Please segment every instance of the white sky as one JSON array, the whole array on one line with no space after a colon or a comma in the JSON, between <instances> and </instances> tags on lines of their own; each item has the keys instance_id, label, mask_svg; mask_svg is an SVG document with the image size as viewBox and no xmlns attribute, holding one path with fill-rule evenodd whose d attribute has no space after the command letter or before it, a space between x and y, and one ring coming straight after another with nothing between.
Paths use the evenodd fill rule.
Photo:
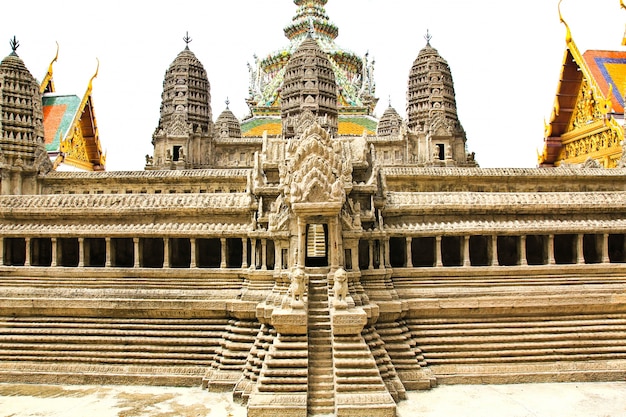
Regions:
<instances>
[{"instance_id":1,"label":"white sky","mask_svg":"<svg viewBox=\"0 0 626 417\"><path fill-rule=\"evenodd\" d=\"M228 0L224 1L60 0L53 2L38 0L20 0L4 4L0 29L0 58L10 54L9 39L15 35L21 43L18 53L36 78L41 79L55 53L57 40L60 45L60 57L54 68L56 92L82 95L96 67L96 57L101 61L99 76L94 82L94 103L101 141L107 153L107 170L143 170L146 154L152 154L151 138L158 121L164 72L184 46L182 39L187 30L193 40L190 47L206 68L210 80L214 120L224 110L226 97L230 98L230 108L239 119L247 116L248 77L247 62L253 62L254 52L261 57L288 44L282 30L295 14L296 6L292 0ZM379 117L386 108L390 95L393 106L404 116L407 82L412 63L425 44L424 35L428 28L433 36L431 43L449 63L455 83L459 118L467 133L469 151L474 151L481 167L532 167L536 165L536 150L542 147L544 122L550 116L565 48L565 29L558 19L557 0L528 0L521 2L497 0L329 0L326 9L330 19L340 28L337 44L360 55L368 51L376 59L375 76L380 101L376 111ZM595 49L620 50L626 17L617 0L564 0L562 10L580 50Z\"/></svg>"}]
</instances>

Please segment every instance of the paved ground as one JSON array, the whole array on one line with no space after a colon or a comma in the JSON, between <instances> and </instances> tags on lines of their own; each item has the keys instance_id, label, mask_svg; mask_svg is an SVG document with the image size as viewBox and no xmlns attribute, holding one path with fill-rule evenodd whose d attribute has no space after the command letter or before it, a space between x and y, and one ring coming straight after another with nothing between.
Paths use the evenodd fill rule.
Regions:
<instances>
[{"instance_id":1,"label":"paved ground","mask_svg":"<svg viewBox=\"0 0 626 417\"><path fill-rule=\"evenodd\" d=\"M0 384L0 417L209 417L245 417L244 407L232 403L230 395L209 393L198 388L129 387L117 386L67 386ZM604 383L537 384L464 386L442 386L431 391L409 393L409 400L401 403L398 408L398 417L591 417L626 417L626 382Z\"/></svg>"}]
</instances>

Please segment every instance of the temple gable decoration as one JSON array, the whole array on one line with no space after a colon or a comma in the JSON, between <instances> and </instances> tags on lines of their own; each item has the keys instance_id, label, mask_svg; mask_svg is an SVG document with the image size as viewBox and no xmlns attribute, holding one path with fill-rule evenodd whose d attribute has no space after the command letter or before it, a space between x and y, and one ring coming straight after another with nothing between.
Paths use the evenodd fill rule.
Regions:
<instances>
[{"instance_id":1,"label":"temple gable decoration","mask_svg":"<svg viewBox=\"0 0 626 417\"><path fill-rule=\"evenodd\" d=\"M624 114L624 105L619 81L626 72L626 52L590 50L581 55L568 26L561 15L561 22L566 26L566 48L554 105L550 119L545 128L543 151L538 156L538 164L543 167L583 164L588 158L592 158L605 168L615 168L622 153L621 143L624 139L624 132L614 116Z\"/></svg>"}]
</instances>

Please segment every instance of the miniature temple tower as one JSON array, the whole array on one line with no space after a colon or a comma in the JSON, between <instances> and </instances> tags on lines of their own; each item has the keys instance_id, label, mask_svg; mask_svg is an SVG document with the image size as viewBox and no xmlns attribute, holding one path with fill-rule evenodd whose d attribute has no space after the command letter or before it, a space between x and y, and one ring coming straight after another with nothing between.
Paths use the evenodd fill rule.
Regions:
<instances>
[{"instance_id":1,"label":"miniature temple tower","mask_svg":"<svg viewBox=\"0 0 626 417\"><path fill-rule=\"evenodd\" d=\"M186 47L176 58L166 72L164 80L159 124L153 136L154 156L146 156L146 169L166 170L173 169L189 169L207 167L210 162L210 140L213 131L213 127L210 100L210 86L205 69L187 45L192 40L185 36Z\"/></svg>"},{"instance_id":2,"label":"miniature temple tower","mask_svg":"<svg viewBox=\"0 0 626 417\"><path fill-rule=\"evenodd\" d=\"M337 134L338 119L337 100L337 84L331 64L325 53L321 50L316 40L310 34L296 51L287 65L284 82L281 93L281 114L283 122L283 134L286 139L295 136L295 122L304 111L309 111L317 116L320 124L328 130L332 137Z\"/></svg>"},{"instance_id":3,"label":"miniature temple tower","mask_svg":"<svg viewBox=\"0 0 626 417\"><path fill-rule=\"evenodd\" d=\"M458 119L453 81L449 65L430 44L431 36L427 34L426 38L427 44L419 53L413 64L409 77L407 96L407 110L409 137L413 151L413 158L415 162L428 165L465 166L476 166L472 155L468 155L466 151L466 137L465 132Z\"/></svg>"},{"instance_id":4,"label":"miniature temple tower","mask_svg":"<svg viewBox=\"0 0 626 417\"><path fill-rule=\"evenodd\" d=\"M0 62L0 152L1 194L34 194L38 192L37 185L37 178L40 173L48 173L52 167L44 146L42 99L39 89L39 85L16 52L19 44L15 38L11 42L13 52Z\"/></svg>"}]
</instances>

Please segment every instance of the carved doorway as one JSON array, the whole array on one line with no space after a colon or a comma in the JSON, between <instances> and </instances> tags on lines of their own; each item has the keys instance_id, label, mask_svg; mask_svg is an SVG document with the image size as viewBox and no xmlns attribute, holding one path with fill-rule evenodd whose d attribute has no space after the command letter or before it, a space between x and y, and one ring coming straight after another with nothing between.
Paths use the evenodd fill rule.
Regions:
<instances>
[{"instance_id":1,"label":"carved doorway","mask_svg":"<svg viewBox=\"0 0 626 417\"><path fill-rule=\"evenodd\" d=\"M328 226L325 224L308 224L306 231L306 252L305 267L324 267L328 266Z\"/></svg>"}]
</instances>

